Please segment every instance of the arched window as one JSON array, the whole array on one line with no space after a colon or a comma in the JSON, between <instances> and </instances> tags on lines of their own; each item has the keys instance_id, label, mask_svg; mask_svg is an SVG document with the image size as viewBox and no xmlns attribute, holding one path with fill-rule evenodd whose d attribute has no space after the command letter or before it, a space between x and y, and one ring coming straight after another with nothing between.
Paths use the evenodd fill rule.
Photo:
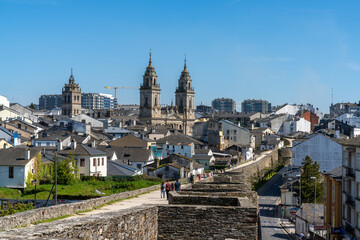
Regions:
<instances>
[{"instance_id":1,"label":"arched window","mask_svg":"<svg viewBox=\"0 0 360 240\"><path fill-rule=\"evenodd\" d=\"M191 83L189 81L188 86L188 88L191 89Z\"/></svg>"},{"instance_id":2,"label":"arched window","mask_svg":"<svg viewBox=\"0 0 360 240\"><path fill-rule=\"evenodd\" d=\"M183 104L183 100L180 100L180 105L182 108Z\"/></svg>"},{"instance_id":3,"label":"arched window","mask_svg":"<svg viewBox=\"0 0 360 240\"><path fill-rule=\"evenodd\" d=\"M71 96L68 96L68 103L71 103Z\"/></svg>"},{"instance_id":4,"label":"arched window","mask_svg":"<svg viewBox=\"0 0 360 240\"><path fill-rule=\"evenodd\" d=\"M145 97L145 106L149 105L148 104L148 99L149 98Z\"/></svg>"},{"instance_id":5,"label":"arched window","mask_svg":"<svg viewBox=\"0 0 360 240\"><path fill-rule=\"evenodd\" d=\"M190 98L189 103L189 108L192 108L192 102Z\"/></svg>"},{"instance_id":6,"label":"arched window","mask_svg":"<svg viewBox=\"0 0 360 240\"><path fill-rule=\"evenodd\" d=\"M76 101L76 96L74 96L74 101Z\"/></svg>"},{"instance_id":7,"label":"arched window","mask_svg":"<svg viewBox=\"0 0 360 240\"><path fill-rule=\"evenodd\" d=\"M79 96L77 96L77 100L79 101Z\"/></svg>"},{"instance_id":8,"label":"arched window","mask_svg":"<svg viewBox=\"0 0 360 240\"><path fill-rule=\"evenodd\" d=\"M183 83L182 81L181 83L181 89L183 89L184 88Z\"/></svg>"},{"instance_id":9,"label":"arched window","mask_svg":"<svg viewBox=\"0 0 360 240\"><path fill-rule=\"evenodd\" d=\"M155 106L157 106L157 97L155 97Z\"/></svg>"},{"instance_id":10,"label":"arched window","mask_svg":"<svg viewBox=\"0 0 360 240\"><path fill-rule=\"evenodd\" d=\"M153 80L153 85L157 84L155 82L155 77Z\"/></svg>"}]
</instances>

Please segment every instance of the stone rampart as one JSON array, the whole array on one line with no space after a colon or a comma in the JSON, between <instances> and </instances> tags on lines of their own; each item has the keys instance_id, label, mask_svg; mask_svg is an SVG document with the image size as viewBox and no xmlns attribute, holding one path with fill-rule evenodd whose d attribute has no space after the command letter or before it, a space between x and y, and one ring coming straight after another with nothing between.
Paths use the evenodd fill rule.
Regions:
<instances>
[{"instance_id":1,"label":"stone rampart","mask_svg":"<svg viewBox=\"0 0 360 240\"><path fill-rule=\"evenodd\" d=\"M156 185L151 187L120 193L114 194L107 196L86 200L80 202L65 204L57 205L44 208L40 208L18 213L2 217L0 217L0 230L6 230L22 226L27 226L35 222L42 221L47 219L51 219L67 215L72 215L76 213L76 212L90 210L94 208L115 200L128 198L129 197L133 197L140 194L149 192L160 188Z\"/></svg>"},{"instance_id":2,"label":"stone rampart","mask_svg":"<svg viewBox=\"0 0 360 240\"><path fill-rule=\"evenodd\" d=\"M278 150L274 150L267 155L265 156L261 159L249 165L242 167L239 168L232 171L230 172L240 172L244 173L247 178L260 174L261 170L265 169L266 168L270 168L274 166L278 163L279 159Z\"/></svg>"},{"instance_id":3,"label":"stone rampart","mask_svg":"<svg viewBox=\"0 0 360 240\"><path fill-rule=\"evenodd\" d=\"M256 240L258 236L257 215L257 210L252 203L250 207L233 207L211 206L167 205L159 206L158 215L158 240L164 240L191 239L252 239Z\"/></svg>"},{"instance_id":4,"label":"stone rampart","mask_svg":"<svg viewBox=\"0 0 360 240\"><path fill-rule=\"evenodd\" d=\"M5 232L0 232L0 238L3 239L84 239L91 240L114 239L126 240L131 239L154 240L158 238L158 206L144 205L143 206L109 213L94 215L84 218L78 218L52 222L25 228L18 228Z\"/></svg>"}]
</instances>

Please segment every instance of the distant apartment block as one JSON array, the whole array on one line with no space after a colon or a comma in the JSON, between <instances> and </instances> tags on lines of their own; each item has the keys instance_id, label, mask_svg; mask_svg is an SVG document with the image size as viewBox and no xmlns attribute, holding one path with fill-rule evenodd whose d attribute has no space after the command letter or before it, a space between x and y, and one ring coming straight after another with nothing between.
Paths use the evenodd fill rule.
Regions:
<instances>
[{"instance_id":1,"label":"distant apartment block","mask_svg":"<svg viewBox=\"0 0 360 240\"><path fill-rule=\"evenodd\" d=\"M244 100L241 105L242 112L247 113L257 112L264 113L269 113L271 110L271 103L265 100L258 100L252 99L254 100L248 99L246 100Z\"/></svg>"},{"instance_id":2,"label":"distant apartment block","mask_svg":"<svg viewBox=\"0 0 360 240\"><path fill-rule=\"evenodd\" d=\"M60 107L61 109L62 103L62 95L60 94L53 94L51 95L41 95L39 99L39 110L51 110L57 107Z\"/></svg>"},{"instance_id":3,"label":"distant apartment block","mask_svg":"<svg viewBox=\"0 0 360 240\"><path fill-rule=\"evenodd\" d=\"M211 114L215 111L214 110L211 106L202 105L198 105L196 108L196 112L202 114L206 115Z\"/></svg>"},{"instance_id":4,"label":"distant apartment block","mask_svg":"<svg viewBox=\"0 0 360 240\"><path fill-rule=\"evenodd\" d=\"M236 112L236 103L233 99L229 98L217 98L212 101L212 107L220 112Z\"/></svg>"},{"instance_id":5,"label":"distant apartment block","mask_svg":"<svg viewBox=\"0 0 360 240\"><path fill-rule=\"evenodd\" d=\"M82 96L82 108L91 109L114 109L114 106L117 105L116 100L111 94L93 93L83 93Z\"/></svg>"},{"instance_id":6,"label":"distant apartment block","mask_svg":"<svg viewBox=\"0 0 360 240\"><path fill-rule=\"evenodd\" d=\"M341 103L331 104L330 109L330 116L332 117L336 117L342 115L346 113L350 113L358 115L360 114L360 103L353 103L347 102L349 103Z\"/></svg>"},{"instance_id":7,"label":"distant apartment block","mask_svg":"<svg viewBox=\"0 0 360 240\"><path fill-rule=\"evenodd\" d=\"M111 94L93 93L82 93L81 96L81 106L82 108L91 109L114 109L114 108L117 104L116 100ZM54 94L50 95L42 95L39 99L39 110L51 110L57 107L61 108L62 104L62 95L60 94Z\"/></svg>"}]
</instances>

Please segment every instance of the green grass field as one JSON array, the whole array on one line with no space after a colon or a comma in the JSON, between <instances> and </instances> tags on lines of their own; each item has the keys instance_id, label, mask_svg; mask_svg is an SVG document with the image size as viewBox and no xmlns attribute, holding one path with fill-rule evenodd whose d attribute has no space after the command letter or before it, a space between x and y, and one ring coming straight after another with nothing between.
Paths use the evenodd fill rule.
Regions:
<instances>
[{"instance_id":1,"label":"green grass field","mask_svg":"<svg viewBox=\"0 0 360 240\"><path fill-rule=\"evenodd\" d=\"M157 179L146 179L139 177L137 177L131 180L123 180L119 181L113 180L105 180L105 181L93 179L85 181L79 181L71 185L57 185L58 193L58 197L60 200L63 196L69 199L84 199L94 197L104 196L95 192L95 189L106 194L107 195L144 188L159 184L162 182ZM0 198L13 199L34 199L35 188L36 187L32 186L25 189L23 193L19 190L4 188L0 187ZM47 199L47 198L52 187L52 184L43 184L37 186L36 191L37 199ZM50 199L52 199L52 195Z\"/></svg>"}]
</instances>

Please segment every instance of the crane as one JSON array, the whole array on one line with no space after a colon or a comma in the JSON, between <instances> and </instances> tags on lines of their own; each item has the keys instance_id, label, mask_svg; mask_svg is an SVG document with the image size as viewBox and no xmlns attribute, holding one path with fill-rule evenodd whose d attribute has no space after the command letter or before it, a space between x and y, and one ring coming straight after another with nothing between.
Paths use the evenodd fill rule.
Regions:
<instances>
[{"instance_id":1,"label":"crane","mask_svg":"<svg viewBox=\"0 0 360 240\"><path fill-rule=\"evenodd\" d=\"M117 89L135 89L138 87L131 87L117 86L109 87L105 86L106 89L114 89L115 91L115 98L117 98Z\"/></svg>"}]
</instances>

